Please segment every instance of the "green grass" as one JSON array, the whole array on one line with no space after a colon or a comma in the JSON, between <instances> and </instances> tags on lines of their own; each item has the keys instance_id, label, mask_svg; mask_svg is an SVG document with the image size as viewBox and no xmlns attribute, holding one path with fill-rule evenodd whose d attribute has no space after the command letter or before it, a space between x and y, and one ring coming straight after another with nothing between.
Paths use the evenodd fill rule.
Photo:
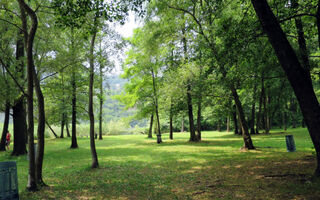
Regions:
<instances>
[{"instance_id":1,"label":"green grass","mask_svg":"<svg viewBox=\"0 0 320 200\"><path fill-rule=\"evenodd\" d=\"M16 160L18 167L18 176L20 195L21 199L157 199L161 200L166 199L316 199L320 197L319 182L314 182L311 178L316 165L311 141L306 129L292 129L283 134L276 130L269 135L261 135L253 136L253 141L257 149L250 151L243 151L239 149L243 144L242 138L229 133L221 132L203 132L203 141L198 143L188 143L189 133L175 133L173 142L169 140L167 134L164 135L164 144L156 144L155 139L146 139L146 135L107 136L101 141L96 141L97 150L99 159L100 168L90 170L91 158L88 138L78 138L80 149L69 149L71 139L47 139L46 143L43 176L44 174L44 181L50 186L32 194L26 191L28 165L26 156L18 157L10 157L10 152L0 152L0 160ZM286 151L285 134L293 134L298 152L290 153Z\"/></svg>"}]
</instances>

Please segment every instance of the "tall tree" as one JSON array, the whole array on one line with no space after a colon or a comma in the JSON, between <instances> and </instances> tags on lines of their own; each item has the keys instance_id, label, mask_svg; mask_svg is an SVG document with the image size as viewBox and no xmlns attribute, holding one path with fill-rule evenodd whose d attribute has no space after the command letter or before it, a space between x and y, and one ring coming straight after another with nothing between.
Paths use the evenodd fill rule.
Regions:
<instances>
[{"instance_id":1,"label":"tall tree","mask_svg":"<svg viewBox=\"0 0 320 200\"><path fill-rule=\"evenodd\" d=\"M309 71L303 68L300 63L293 49L275 16L273 13L266 0L251 0L252 3L257 15L264 30L268 36L270 42L273 47L281 65L286 74L289 81L299 102L300 108L307 125L310 135L316 151L317 159L317 167L315 171L315 176L320 177L320 108L319 103L314 92L312 83L310 78Z\"/></svg>"}]
</instances>

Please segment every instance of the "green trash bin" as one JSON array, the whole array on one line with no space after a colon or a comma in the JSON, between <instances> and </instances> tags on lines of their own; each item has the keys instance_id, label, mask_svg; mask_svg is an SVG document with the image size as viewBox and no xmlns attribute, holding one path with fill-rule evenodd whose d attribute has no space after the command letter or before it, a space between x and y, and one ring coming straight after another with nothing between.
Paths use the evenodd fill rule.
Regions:
<instances>
[{"instance_id":1,"label":"green trash bin","mask_svg":"<svg viewBox=\"0 0 320 200\"><path fill-rule=\"evenodd\" d=\"M286 138L287 152L295 152L296 150L295 142L294 141L293 135L287 135L285 136Z\"/></svg>"},{"instance_id":2,"label":"green trash bin","mask_svg":"<svg viewBox=\"0 0 320 200\"><path fill-rule=\"evenodd\" d=\"M10 162L0 162L0 200L14 200L19 199L18 185L17 172L16 162L12 161Z\"/></svg>"}]
</instances>

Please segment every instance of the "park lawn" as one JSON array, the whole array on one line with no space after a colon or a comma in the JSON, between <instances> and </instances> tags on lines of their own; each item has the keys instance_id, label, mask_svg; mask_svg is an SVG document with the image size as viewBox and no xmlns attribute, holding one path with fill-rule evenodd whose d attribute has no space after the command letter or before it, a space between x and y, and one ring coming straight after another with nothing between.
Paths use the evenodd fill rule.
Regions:
<instances>
[{"instance_id":1,"label":"park lawn","mask_svg":"<svg viewBox=\"0 0 320 200\"><path fill-rule=\"evenodd\" d=\"M168 139L168 134L164 134L164 144L156 144L155 139L146 139L146 135L105 136L102 141L96 140L97 149L100 167L94 170L90 170L91 158L88 138L78 138L80 149L69 149L70 143L70 138L60 139L50 139L46 141L43 176L45 182L50 186L33 193L26 191L28 165L26 156L16 157L10 157L10 152L0 152L0 160L17 160L19 189L21 199L157 199L161 200L166 199L320 199L320 182L312 179L312 175L316 166L313 146L306 129L299 129L290 129L284 133L274 129L270 135L256 135L252 137L257 150L244 151L240 149L243 143L241 136L236 136L231 133L221 132L203 132L203 141L198 143L188 143L189 133L175 133L173 142ZM285 134L293 134L298 152L289 153L286 151Z\"/></svg>"}]
</instances>

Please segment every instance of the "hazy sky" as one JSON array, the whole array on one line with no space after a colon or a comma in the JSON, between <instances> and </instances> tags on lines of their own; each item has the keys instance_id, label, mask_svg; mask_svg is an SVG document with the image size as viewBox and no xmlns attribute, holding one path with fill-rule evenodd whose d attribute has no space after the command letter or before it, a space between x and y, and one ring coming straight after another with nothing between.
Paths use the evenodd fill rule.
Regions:
<instances>
[{"instance_id":1,"label":"hazy sky","mask_svg":"<svg viewBox=\"0 0 320 200\"><path fill-rule=\"evenodd\" d=\"M123 37L125 38L130 37L133 35L133 30L138 27L141 26L141 22L140 24L139 21L136 20L133 12L129 12L129 16L126 23L123 25L122 26L120 25L115 26L115 30ZM113 75L119 75L121 72L121 62L125 57L125 52L129 49L125 48L121 53L121 56L115 57L112 58L112 59L115 63L115 67L113 71L112 72Z\"/></svg>"},{"instance_id":2,"label":"hazy sky","mask_svg":"<svg viewBox=\"0 0 320 200\"><path fill-rule=\"evenodd\" d=\"M129 15L127 22L122 26L120 25L116 26L116 31L120 33L123 37L128 37L132 36L133 32L134 29L138 27L139 27L140 23L139 22L135 20L135 17L133 12L130 12Z\"/></svg>"}]
</instances>

